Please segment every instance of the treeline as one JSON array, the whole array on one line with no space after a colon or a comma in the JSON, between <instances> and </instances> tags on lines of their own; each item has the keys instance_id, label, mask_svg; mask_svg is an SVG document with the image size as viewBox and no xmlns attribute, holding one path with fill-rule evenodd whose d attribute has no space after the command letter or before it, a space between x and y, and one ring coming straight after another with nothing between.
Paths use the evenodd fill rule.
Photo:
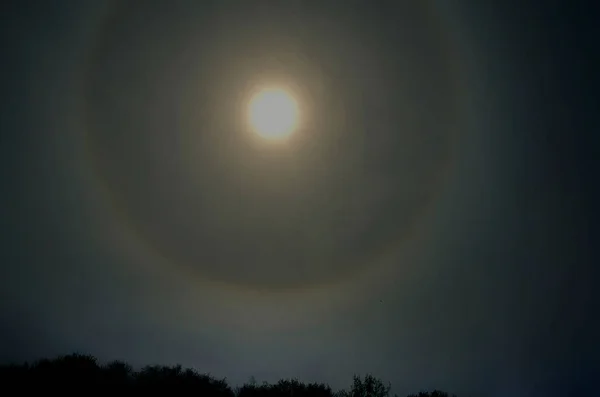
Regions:
<instances>
[{"instance_id":1,"label":"treeline","mask_svg":"<svg viewBox=\"0 0 600 397\"><path fill-rule=\"evenodd\" d=\"M96 358L89 355L73 354L50 359L43 359L31 364L13 364L0 366L0 381L5 390L16 390L23 392L29 390L52 390L65 392L120 391L160 391L173 395L189 395L213 397L389 397L391 385L369 374L363 377L355 375L349 388L334 392L326 383L303 383L295 379L284 379L274 383L265 382L261 384L251 381L239 387L232 388L225 379L217 379L207 374L202 374L192 369L175 366L150 365L136 371L127 363L120 361L114 361L103 365L99 364ZM414 393L407 397L451 397L448 393L440 391Z\"/></svg>"}]
</instances>

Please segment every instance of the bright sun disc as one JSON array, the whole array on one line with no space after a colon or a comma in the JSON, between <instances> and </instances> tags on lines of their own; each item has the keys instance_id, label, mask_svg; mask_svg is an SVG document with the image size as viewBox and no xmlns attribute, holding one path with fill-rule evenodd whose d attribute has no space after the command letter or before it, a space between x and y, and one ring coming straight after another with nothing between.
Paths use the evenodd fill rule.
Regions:
<instances>
[{"instance_id":1,"label":"bright sun disc","mask_svg":"<svg viewBox=\"0 0 600 397\"><path fill-rule=\"evenodd\" d=\"M286 136L293 132L297 124L298 112L296 101L287 93L283 90L279 89L270 89L261 91L254 96L250 102L249 109L249 117L251 126L256 133L266 138L281 138Z\"/></svg>"}]
</instances>

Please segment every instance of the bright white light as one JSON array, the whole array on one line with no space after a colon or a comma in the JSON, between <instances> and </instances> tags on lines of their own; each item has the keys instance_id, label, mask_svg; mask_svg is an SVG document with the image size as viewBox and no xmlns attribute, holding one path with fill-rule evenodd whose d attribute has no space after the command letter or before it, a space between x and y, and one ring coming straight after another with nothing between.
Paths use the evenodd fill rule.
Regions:
<instances>
[{"instance_id":1,"label":"bright white light","mask_svg":"<svg viewBox=\"0 0 600 397\"><path fill-rule=\"evenodd\" d=\"M282 138L287 136L293 132L297 124L298 114L298 107L296 102L288 93L281 89L268 89L260 92L255 95L250 102L249 107L249 121L254 131L261 136L267 138Z\"/></svg>"}]
</instances>

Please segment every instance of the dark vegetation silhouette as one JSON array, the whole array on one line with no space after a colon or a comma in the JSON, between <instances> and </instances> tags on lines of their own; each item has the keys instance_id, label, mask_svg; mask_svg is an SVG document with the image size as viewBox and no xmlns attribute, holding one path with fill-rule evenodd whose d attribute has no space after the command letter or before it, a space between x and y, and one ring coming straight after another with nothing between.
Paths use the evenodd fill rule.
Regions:
<instances>
[{"instance_id":1,"label":"dark vegetation silhouette","mask_svg":"<svg viewBox=\"0 0 600 397\"><path fill-rule=\"evenodd\" d=\"M239 387L232 388L225 379L217 379L208 374L202 374L193 369L171 366L149 365L136 371L127 362L115 361L101 365L92 355L72 354L51 359L42 359L34 363L0 365L0 383L4 390L13 390L21 392L37 390L64 392L87 392L100 390L109 391L127 391L162 392L172 395L180 395L216 397L389 397L391 385L370 374L364 376L354 375L352 383L349 388L334 392L326 383L303 383L296 379L283 379L275 383L264 382L260 385L253 379ZM437 391L421 392L407 397L451 397L447 392Z\"/></svg>"}]
</instances>

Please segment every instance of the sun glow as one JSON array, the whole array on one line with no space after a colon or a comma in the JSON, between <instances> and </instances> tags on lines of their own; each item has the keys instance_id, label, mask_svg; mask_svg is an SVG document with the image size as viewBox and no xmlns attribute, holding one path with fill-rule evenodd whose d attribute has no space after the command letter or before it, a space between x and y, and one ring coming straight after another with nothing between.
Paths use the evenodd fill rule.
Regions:
<instances>
[{"instance_id":1,"label":"sun glow","mask_svg":"<svg viewBox=\"0 0 600 397\"><path fill-rule=\"evenodd\" d=\"M283 138L289 135L296 129L298 121L298 107L294 98L285 91L281 89L266 89L257 93L251 100L249 104L248 111L249 121L252 128L257 134L265 138L272 139L278 139Z\"/></svg>"}]
</instances>

